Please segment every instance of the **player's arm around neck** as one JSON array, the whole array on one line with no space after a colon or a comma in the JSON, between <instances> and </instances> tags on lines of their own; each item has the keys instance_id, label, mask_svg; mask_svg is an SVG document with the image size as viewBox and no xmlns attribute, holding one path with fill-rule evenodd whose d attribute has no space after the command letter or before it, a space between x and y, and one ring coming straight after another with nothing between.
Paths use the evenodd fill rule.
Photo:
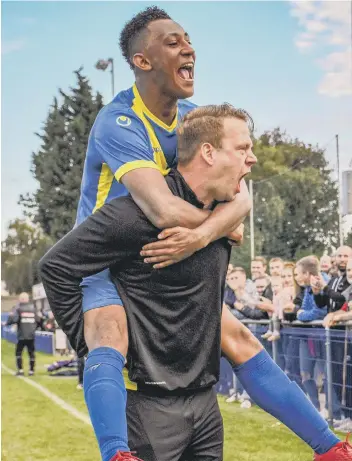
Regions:
<instances>
[{"instance_id":1,"label":"player's arm around neck","mask_svg":"<svg viewBox=\"0 0 352 461\"><path fill-rule=\"evenodd\" d=\"M238 228L250 211L252 204L247 186L244 180L241 181L241 192L238 193L233 201L217 205L216 207L209 217L198 227L197 231L202 235L204 235L204 240L208 243L218 240L220 238L228 236L231 239L231 233Z\"/></svg>"},{"instance_id":2,"label":"player's arm around neck","mask_svg":"<svg viewBox=\"0 0 352 461\"><path fill-rule=\"evenodd\" d=\"M200 245L205 246L211 242L228 235L240 225L250 210L251 206L251 202L245 180L241 186L241 191L232 202L217 205L213 212L199 209L182 199L172 194L164 178L157 170L151 169L136 169L123 176L122 181L131 194L136 204L140 207L147 217L156 227L161 229L177 227L178 226L196 230L199 237Z\"/></svg>"},{"instance_id":3,"label":"player's arm around neck","mask_svg":"<svg viewBox=\"0 0 352 461\"><path fill-rule=\"evenodd\" d=\"M242 222L250 210L251 202L246 184L241 185L241 191L232 202L218 205L213 212L199 209L172 194L165 180L157 170L151 169L138 169L130 172L122 178L122 182L129 191L136 203L140 207L147 217L157 228L166 229L159 236L160 240L147 245L141 250L141 255L147 257L144 262L154 264L154 268L159 269L176 263L190 256L197 251L205 247L211 242L223 237L227 236L231 239L235 239L233 232Z\"/></svg>"},{"instance_id":4,"label":"player's arm around neck","mask_svg":"<svg viewBox=\"0 0 352 461\"><path fill-rule=\"evenodd\" d=\"M160 229L170 228L180 226L192 229L196 228L204 222L212 213L208 210L202 210L192 205L179 197L173 195L161 173L157 170L150 168L144 168L131 171L123 176L121 181L128 190L136 203L154 226Z\"/></svg>"}]
</instances>

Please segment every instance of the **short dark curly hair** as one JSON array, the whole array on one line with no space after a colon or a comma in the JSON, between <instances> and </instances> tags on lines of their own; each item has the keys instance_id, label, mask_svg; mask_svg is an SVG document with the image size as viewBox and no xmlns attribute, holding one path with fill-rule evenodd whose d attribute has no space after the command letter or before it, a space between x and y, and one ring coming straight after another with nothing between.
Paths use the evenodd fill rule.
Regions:
<instances>
[{"instance_id":1,"label":"short dark curly hair","mask_svg":"<svg viewBox=\"0 0 352 461\"><path fill-rule=\"evenodd\" d=\"M119 43L122 54L132 69L135 69L132 60L132 46L136 39L139 35L148 25L150 23L157 20L166 19L172 19L164 10L159 8L156 6L151 6L140 12L129 21L125 25L120 35Z\"/></svg>"}]
</instances>

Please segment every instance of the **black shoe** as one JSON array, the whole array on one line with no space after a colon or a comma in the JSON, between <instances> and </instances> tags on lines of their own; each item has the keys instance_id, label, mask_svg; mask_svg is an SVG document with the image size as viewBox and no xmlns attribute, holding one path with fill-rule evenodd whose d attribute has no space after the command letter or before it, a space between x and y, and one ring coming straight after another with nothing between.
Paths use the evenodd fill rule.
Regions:
<instances>
[{"instance_id":1,"label":"black shoe","mask_svg":"<svg viewBox=\"0 0 352 461\"><path fill-rule=\"evenodd\" d=\"M24 376L24 372L21 368L21 370L19 370L16 372L16 376Z\"/></svg>"}]
</instances>

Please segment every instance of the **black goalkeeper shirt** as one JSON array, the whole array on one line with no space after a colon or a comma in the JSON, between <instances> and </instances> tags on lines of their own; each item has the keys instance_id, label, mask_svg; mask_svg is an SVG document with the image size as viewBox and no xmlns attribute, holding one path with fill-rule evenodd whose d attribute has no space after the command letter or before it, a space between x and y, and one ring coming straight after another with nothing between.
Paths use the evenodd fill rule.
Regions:
<instances>
[{"instance_id":1,"label":"black goalkeeper shirt","mask_svg":"<svg viewBox=\"0 0 352 461\"><path fill-rule=\"evenodd\" d=\"M70 342L80 356L88 352L83 335L82 295L80 285L82 278L110 268L111 278L117 286L127 314L129 331L129 349L128 354L129 376L140 388L155 388L167 391L193 390L211 386L218 381L220 357L220 325L226 273L230 254L230 246L226 239L217 240L185 260L163 269L155 270L151 264L145 264L139 253L145 244L156 240L159 230L151 224L130 196L115 199L105 205L62 239L40 261L40 273L51 308L59 325L67 335ZM200 208L204 206L175 169L165 178L173 194Z\"/></svg>"}]
</instances>

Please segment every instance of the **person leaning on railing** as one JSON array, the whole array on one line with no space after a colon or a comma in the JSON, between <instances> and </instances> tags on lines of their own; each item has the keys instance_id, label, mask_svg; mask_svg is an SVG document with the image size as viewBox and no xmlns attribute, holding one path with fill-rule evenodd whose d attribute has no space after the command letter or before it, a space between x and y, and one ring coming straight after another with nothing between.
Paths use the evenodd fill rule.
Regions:
<instances>
[{"instance_id":1,"label":"person leaning on railing","mask_svg":"<svg viewBox=\"0 0 352 461\"><path fill-rule=\"evenodd\" d=\"M327 284L321 276L312 277L311 284L317 306L321 307L325 304L328 308L328 314L336 312L338 319L341 310L346 303L352 280L352 248L348 246L340 246L336 253L336 264L338 271L338 275L332 278ZM344 378L345 374L346 360L352 348L348 339L348 333L345 326L341 325L336 325L335 330L332 334L332 369L334 388L339 400L343 401L343 390L346 389L346 407L344 413L346 419L352 419L352 388L346 387L346 383ZM329 316L327 322L337 317L333 316Z\"/></svg>"},{"instance_id":2,"label":"person leaning on railing","mask_svg":"<svg viewBox=\"0 0 352 461\"><path fill-rule=\"evenodd\" d=\"M346 432L352 432L352 366L351 362L352 352L351 327L345 327L345 334L344 341L339 342L341 343L340 350L343 346L344 352L341 377L342 377L342 402L344 409L345 419L336 427L339 431ZM339 324L339 322L346 322L352 319L352 258L349 258L347 262L346 271L346 279L350 286L341 294L345 297L345 302L340 310L334 312L330 312L325 318L323 324L326 328L330 328Z\"/></svg>"},{"instance_id":3,"label":"person leaning on railing","mask_svg":"<svg viewBox=\"0 0 352 461\"><path fill-rule=\"evenodd\" d=\"M300 367L303 386L314 406L320 411L321 407L317 385L315 378L315 372L317 368L323 379L324 391L327 396L326 365L326 356L324 342L324 332L320 327L309 325L304 336L300 340L299 352L300 360ZM295 271L298 284L304 287L304 295L301 308L297 313L297 320L304 322L310 322L316 320L323 320L327 312L327 308L322 309L317 306L312 289L310 285L312 277L317 277L320 272L319 261L314 255L302 258L297 262ZM334 419L341 419L341 411L340 400L333 391L332 400Z\"/></svg>"}]
</instances>

